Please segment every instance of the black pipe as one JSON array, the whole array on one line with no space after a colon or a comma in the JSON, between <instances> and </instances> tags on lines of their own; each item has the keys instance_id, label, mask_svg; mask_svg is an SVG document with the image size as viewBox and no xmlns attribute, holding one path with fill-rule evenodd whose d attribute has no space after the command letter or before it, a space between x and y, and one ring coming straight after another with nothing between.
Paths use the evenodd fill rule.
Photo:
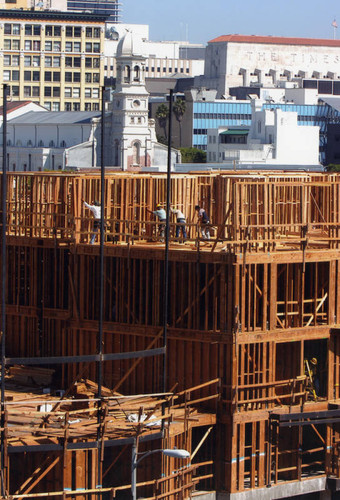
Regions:
<instances>
[{"instance_id":1,"label":"black pipe","mask_svg":"<svg viewBox=\"0 0 340 500\"><path fill-rule=\"evenodd\" d=\"M173 89L170 89L169 114L168 148L167 163L167 188L166 211L166 220L165 243L164 281L164 305L163 328L163 346L165 350L163 361L163 392L165 392L167 387L167 334L168 312L169 282L169 246L170 224L170 209L171 187L171 152L172 130L172 119L173 97Z\"/></svg>"},{"instance_id":2,"label":"black pipe","mask_svg":"<svg viewBox=\"0 0 340 500\"><path fill-rule=\"evenodd\" d=\"M105 88L103 85L102 90L101 128L101 212L100 235L100 268L99 272L100 276L99 319L99 330L98 335L97 350L100 358L97 364L97 379L98 387L97 396L99 400L98 405L98 429L97 433L98 447L98 453L97 460L98 464L97 473L97 487L102 487L101 482L102 471L101 470L102 441L101 436L102 410L102 388L103 366L103 312L104 280L104 234L105 230L104 223L104 212L105 178L104 146L105 138ZM102 496L98 493L98 500Z\"/></svg>"},{"instance_id":3,"label":"black pipe","mask_svg":"<svg viewBox=\"0 0 340 500\"><path fill-rule=\"evenodd\" d=\"M7 179L6 169L7 170L7 118L7 84L3 84L3 162L2 185L2 261L2 273L1 310L2 314L1 329L1 414L1 495L5 498L5 476L4 478L5 468L4 462L5 456L5 382L6 346L6 303L5 299L6 291L6 224L7 214L6 207Z\"/></svg>"}]
</instances>

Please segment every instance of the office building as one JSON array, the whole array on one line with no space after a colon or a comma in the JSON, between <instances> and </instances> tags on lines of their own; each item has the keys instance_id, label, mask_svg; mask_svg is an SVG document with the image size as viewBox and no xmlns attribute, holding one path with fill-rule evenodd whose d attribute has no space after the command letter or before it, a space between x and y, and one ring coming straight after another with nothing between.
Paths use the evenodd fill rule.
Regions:
<instances>
[{"instance_id":1,"label":"office building","mask_svg":"<svg viewBox=\"0 0 340 500\"><path fill-rule=\"evenodd\" d=\"M120 12L120 3L116 0L67 0L67 11L75 11L80 13L86 12L90 12L94 14L103 14L109 16L113 22L119 22Z\"/></svg>"},{"instance_id":2,"label":"office building","mask_svg":"<svg viewBox=\"0 0 340 500\"><path fill-rule=\"evenodd\" d=\"M100 90L104 80L103 72L104 66L103 48L106 16L98 14L42 11L0 10L0 40L1 46L0 70L3 82L8 84L11 100L31 100L52 111L96 111L100 109Z\"/></svg>"}]
</instances>

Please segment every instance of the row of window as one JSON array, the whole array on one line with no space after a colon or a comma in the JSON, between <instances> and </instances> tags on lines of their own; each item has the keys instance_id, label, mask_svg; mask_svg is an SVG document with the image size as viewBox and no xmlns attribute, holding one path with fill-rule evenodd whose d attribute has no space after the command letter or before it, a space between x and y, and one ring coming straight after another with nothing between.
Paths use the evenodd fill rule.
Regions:
<instances>
[{"instance_id":1,"label":"row of window","mask_svg":"<svg viewBox=\"0 0 340 500\"><path fill-rule=\"evenodd\" d=\"M194 119L230 119L247 120L251 120L251 114L246 114L226 113L194 113Z\"/></svg>"},{"instance_id":2,"label":"row of window","mask_svg":"<svg viewBox=\"0 0 340 500\"><path fill-rule=\"evenodd\" d=\"M167 67L163 67L163 72L165 72L172 73L173 71L172 67L166 68ZM146 69L147 73L150 69L151 72L155 72L155 67L150 67L152 68L146 67ZM158 67L156 68L156 72L160 73L162 68ZM180 73L184 73L184 68L180 68L179 71ZM189 68L185 68L185 72L188 73L190 72ZM175 68L173 72L178 73L178 68Z\"/></svg>"},{"instance_id":3,"label":"row of window","mask_svg":"<svg viewBox=\"0 0 340 500\"><path fill-rule=\"evenodd\" d=\"M60 143L60 147L65 148L63 147L67 147L66 141L64 140L63 139ZM38 147L44 147L45 145L43 140L39 140L38 143ZM22 147L23 145L21 140L17 140L16 142L16 146ZM27 143L27 147L33 147L33 143L32 140L28 140ZM50 142L49 140L49 147L56 147L55 143L52 139ZM7 146L12 146L12 142L9 138L7 141Z\"/></svg>"},{"instance_id":4,"label":"row of window","mask_svg":"<svg viewBox=\"0 0 340 500\"><path fill-rule=\"evenodd\" d=\"M41 36L41 25L37 25L25 24L24 28L25 36ZM20 35L20 24L16 23L4 23L4 34L9 35ZM45 36L61 37L61 26L47 25L45 27ZM65 26L65 33L66 37L81 37L82 27ZM85 34L86 38L100 38L101 28L85 27Z\"/></svg>"},{"instance_id":5,"label":"row of window","mask_svg":"<svg viewBox=\"0 0 340 500\"><path fill-rule=\"evenodd\" d=\"M55 52L61 52L61 41L56 41L48 40L42 45L40 40L24 40L24 50L29 51L40 51L43 46L44 50L48 52L52 51ZM20 40L14 39L4 39L4 50L20 50ZM65 52L82 52L81 42L71 42L66 41L65 44ZM85 53L100 53L100 42L85 42Z\"/></svg>"},{"instance_id":6,"label":"row of window","mask_svg":"<svg viewBox=\"0 0 340 500\"><path fill-rule=\"evenodd\" d=\"M20 70L3 70L3 81L20 81ZM61 82L61 75L60 71L44 71L44 82ZM26 70L24 73L24 81L40 81L40 71L30 71ZM65 82L72 82L77 83L81 81L81 74L78 72L65 72ZM90 74L92 73L85 73L85 83L99 83L100 79L100 74L98 73Z\"/></svg>"}]
</instances>

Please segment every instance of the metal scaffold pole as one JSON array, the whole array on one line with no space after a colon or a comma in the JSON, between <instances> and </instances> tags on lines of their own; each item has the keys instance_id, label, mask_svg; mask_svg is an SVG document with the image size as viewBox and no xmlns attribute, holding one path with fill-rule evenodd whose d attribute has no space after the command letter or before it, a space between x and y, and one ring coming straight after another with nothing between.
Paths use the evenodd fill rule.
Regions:
<instances>
[{"instance_id":1,"label":"metal scaffold pole","mask_svg":"<svg viewBox=\"0 0 340 500\"><path fill-rule=\"evenodd\" d=\"M7 152L6 148L7 134L7 86L5 83L3 86L3 161L2 184L2 201L1 205L2 209L2 266L1 313L2 317L1 326L1 430L1 494L4 498L6 492L5 481L5 448L6 444L5 435L5 366L6 362L5 358L6 354L6 221L7 217L6 204L7 182L6 166Z\"/></svg>"}]
</instances>

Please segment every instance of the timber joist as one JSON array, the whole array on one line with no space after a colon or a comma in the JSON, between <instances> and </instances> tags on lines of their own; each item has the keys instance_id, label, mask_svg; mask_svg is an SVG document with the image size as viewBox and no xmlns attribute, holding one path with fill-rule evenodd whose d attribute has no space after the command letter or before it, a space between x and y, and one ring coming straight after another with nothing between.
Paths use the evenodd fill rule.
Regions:
<instances>
[{"instance_id":1,"label":"timber joist","mask_svg":"<svg viewBox=\"0 0 340 500\"><path fill-rule=\"evenodd\" d=\"M171 219L169 259L169 287L167 329L167 388L185 392L190 387L198 387L197 404L210 412L191 416L192 421L183 432L165 437L166 446L192 447L207 438L207 444L202 453L207 462L214 461L215 477L207 486L233 493L330 474L340 477L340 429L336 420L318 425L316 412L326 412L340 400L340 178L339 174L243 173L222 173L171 175L171 204L186 213L189 237L184 245L174 239L175 220ZM93 220L80 199L90 203L100 195L100 174L14 174L8 174L7 289L7 359L27 357L92 357L97 350L100 257L98 244L88 245ZM111 354L161 349L164 319L164 245L157 236L158 222L146 211L166 202L166 176L162 174L107 174L105 180L105 219L107 223L104 257L103 341L103 377L107 388L127 394L160 392L163 368L159 355L136 359L112 359ZM72 456L66 453L55 469L67 488L74 483L85 484L76 471L72 481L72 464L88 471L88 486L96 485L90 463L97 460L94 450ZM74 362L51 366L61 388L66 389L84 373L87 379L97 380L96 362ZM211 242L200 239L194 206L203 205L211 219ZM270 426L270 414L307 414L303 426ZM217 441L204 432L195 434L194 426L212 426L217 417ZM210 397L206 382L218 379L219 399ZM121 457L122 450L110 456L112 464ZM16 470L24 469L24 458L19 458Z\"/></svg>"}]
</instances>

